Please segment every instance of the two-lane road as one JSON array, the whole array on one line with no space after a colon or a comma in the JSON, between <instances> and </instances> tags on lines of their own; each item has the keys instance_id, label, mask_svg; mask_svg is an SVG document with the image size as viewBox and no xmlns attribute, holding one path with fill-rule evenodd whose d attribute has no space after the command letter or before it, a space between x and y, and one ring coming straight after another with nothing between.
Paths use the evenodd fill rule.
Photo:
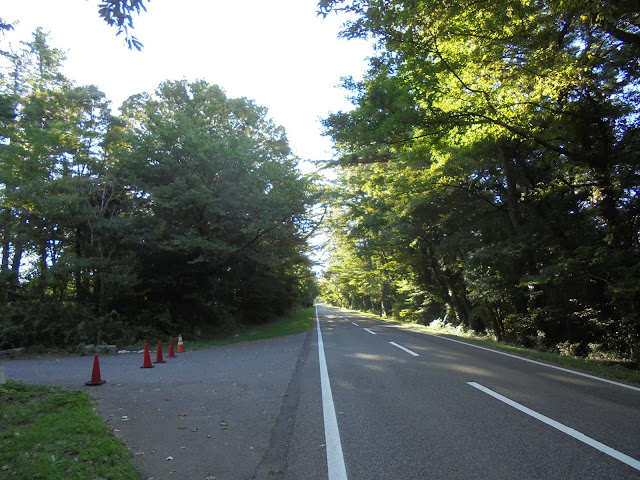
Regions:
<instances>
[{"instance_id":1,"label":"two-lane road","mask_svg":"<svg viewBox=\"0 0 640 480\"><path fill-rule=\"evenodd\" d=\"M577 374L485 349L399 328L391 324L318 305L317 358L310 354L304 367L305 382L300 393L300 406L292 439L288 478L373 479L639 479L640 472L640 389ZM322 384L316 385L319 371Z\"/></svg>"}]
</instances>

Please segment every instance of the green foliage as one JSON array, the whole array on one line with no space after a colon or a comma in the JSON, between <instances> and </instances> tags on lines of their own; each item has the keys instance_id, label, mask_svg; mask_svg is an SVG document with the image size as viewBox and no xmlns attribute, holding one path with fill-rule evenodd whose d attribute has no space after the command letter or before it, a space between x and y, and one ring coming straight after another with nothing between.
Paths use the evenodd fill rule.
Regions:
<instances>
[{"instance_id":1,"label":"green foliage","mask_svg":"<svg viewBox=\"0 0 640 480\"><path fill-rule=\"evenodd\" d=\"M311 182L299 175L282 130L266 118L266 110L245 99L228 99L220 89L201 81L191 84L183 81L163 83L154 96L133 97L123 108L128 140L128 184L137 197L135 217L142 238L138 240L141 276L151 279L144 287L147 300L168 310L172 323L185 324L193 317L204 317L220 303L235 313L241 323L263 321L291 310L299 302L309 301L295 296L300 281L293 275L297 266L305 263L305 246L300 225L304 221L311 190Z\"/></svg>"},{"instance_id":2,"label":"green foliage","mask_svg":"<svg viewBox=\"0 0 640 480\"><path fill-rule=\"evenodd\" d=\"M354 0L320 2L322 13L343 9L356 15L343 31L346 37L374 36L380 49L363 81L346 81L356 109L331 115L324 122L341 155L339 189L331 232L339 246L323 283L323 295L339 303L380 311L382 288L374 283L388 284L395 315L428 323L438 315L451 324L550 349L569 343L585 354L591 344L637 361L640 344L637 285L639 231L638 66L637 14L629 3L594 2L578 5L560 1L534 2L363 2Z\"/></svg>"},{"instance_id":3,"label":"green foliage","mask_svg":"<svg viewBox=\"0 0 640 480\"><path fill-rule=\"evenodd\" d=\"M129 49L136 48L134 49L141 50L143 46L141 42L134 36L130 35L130 29L133 29L133 19L132 14L140 14L141 11L146 11L144 0L104 0L99 5L99 14L109 26L118 27L117 35L125 34L125 41Z\"/></svg>"},{"instance_id":4,"label":"green foliage","mask_svg":"<svg viewBox=\"0 0 640 480\"><path fill-rule=\"evenodd\" d=\"M38 478L57 479L80 478L106 478L139 479L140 475L135 468L130 454L120 440L111 433L105 423L93 409L90 396L82 392L65 390L59 387L29 385L9 381L4 385L0 385L0 437L3 447L0 453L0 464L4 478Z\"/></svg>"},{"instance_id":5,"label":"green foliage","mask_svg":"<svg viewBox=\"0 0 640 480\"><path fill-rule=\"evenodd\" d=\"M94 87L77 87L61 73L63 54L47 45L47 36L39 29L31 42L9 56L1 86L8 112L0 118L0 268L0 344L19 346L41 344L48 347L86 343L129 343L152 333L233 331L238 325L264 322L312 302L316 292L306 240L315 223L309 211L318 193L313 179L300 174L283 131L267 117L267 110L246 99L229 99L219 87L202 82L165 82L152 94L133 95L123 106L120 117L111 116L107 99Z\"/></svg>"},{"instance_id":6,"label":"green foliage","mask_svg":"<svg viewBox=\"0 0 640 480\"><path fill-rule=\"evenodd\" d=\"M312 329L315 315L315 307L310 307L298 310L281 318L265 323L257 325L248 325L240 328L232 334L220 337L214 340L207 339L203 340L189 341L188 350L197 350L217 346L264 339L297 334L306 332Z\"/></svg>"}]
</instances>

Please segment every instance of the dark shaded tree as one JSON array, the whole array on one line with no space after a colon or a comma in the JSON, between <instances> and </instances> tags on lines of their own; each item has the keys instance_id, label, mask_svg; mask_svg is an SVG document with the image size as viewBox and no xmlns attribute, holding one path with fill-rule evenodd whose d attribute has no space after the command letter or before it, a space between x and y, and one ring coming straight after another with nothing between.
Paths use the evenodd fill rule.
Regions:
<instances>
[{"instance_id":1,"label":"dark shaded tree","mask_svg":"<svg viewBox=\"0 0 640 480\"><path fill-rule=\"evenodd\" d=\"M363 81L347 80L356 110L333 114L324 122L342 157L339 164L359 172L345 177L350 184L357 175L369 181L382 175L387 186L373 194L372 205L385 205L380 212L386 220L383 230L393 229L399 242L388 242L388 248L406 252L401 261L411 267L419 294L415 298L447 306L449 321L547 348L562 344L582 353L599 348L637 359L640 335L638 275L638 114L637 13L631 3L591 2L570 6L561 1L519 2L362 2L357 0L320 2L321 11L347 10L356 16L345 28L345 37L374 37L380 50ZM355 228L366 219L362 215L348 227Z\"/></svg>"}]
</instances>

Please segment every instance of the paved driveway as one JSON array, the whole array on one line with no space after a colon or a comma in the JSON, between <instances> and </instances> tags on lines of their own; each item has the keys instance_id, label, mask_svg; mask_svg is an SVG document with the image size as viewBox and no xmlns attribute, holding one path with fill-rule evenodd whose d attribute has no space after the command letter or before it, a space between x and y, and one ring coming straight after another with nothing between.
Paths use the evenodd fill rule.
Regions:
<instances>
[{"instance_id":1,"label":"paved driveway","mask_svg":"<svg viewBox=\"0 0 640 480\"><path fill-rule=\"evenodd\" d=\"M33 359L4 361L7 378L30 383L57 384L88 391L94 396L97 408L118 435L125 439L135 458L136 463L148 478L160 479L221 480L270 478L286 464L286 449L282 451L283 429L276 426L282 410L288 413L297 407L290 398L289 387L297 366L309 344L310 333L237 344L178 354L178 358L165 358L166 362L149 369L140 368L143 362L143 354L124 354L100 356L101 377L108 383L97 387L85 387L83 383L91 379L93 356L53 359Z\"/></svg>"}]
</instances>

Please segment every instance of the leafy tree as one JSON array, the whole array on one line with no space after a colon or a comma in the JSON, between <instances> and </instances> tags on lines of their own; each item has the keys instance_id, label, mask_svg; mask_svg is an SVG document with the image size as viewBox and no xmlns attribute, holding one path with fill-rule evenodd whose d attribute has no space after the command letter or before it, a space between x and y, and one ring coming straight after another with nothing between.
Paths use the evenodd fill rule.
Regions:
<instances>
[{"instance_id":1,"label":"leafy tree","mask_svg":"<svg viewBox=\"0 0 640 480\"><path fill-rule=\"evenodd\" d=\"M313 178L300 175L283 130L267 118L267 110L246 99L228 99L221 89L203 82L163 82L155 93L135 95L124 104L121 117L113 118L104 95L92 86L77 86L62 74L63 54L48 45L47 36L39 29L21 51L9 53L0 85L8 113L0 121L0 344L41 344L56 345L108 341L132 342L155 331L168 333L178 328L194 335L236 328L240 324L266 321L312 301L317 292L306 241L316 227L310 208L319 194Z\"/></svg>"},{"instance_id":2,"label":"leafy tree","mask_svg":"<svg viewBox=\"0 0 640 480\"><path fill-rule=\"evenodd\" d=\"M48 341L55 343L73 342L83 337L94 341L102 336L91 319L104 313L106 301L105 274L112 266L113 247L107 248L100 230L114 209L113 190L107 187L106 134L112 120L106 99L95 87L77 87L60 72L64 54L48 45L46 34L37 29L32 42L25 43L22 52L12 52L3 88L12 102L13 118L5 124L3 134L4 142L0 151L0 183L2 187L1 214L5 220L2 230L2 263L3 297L9 310L6 316L23 310L31 321L20 322L28 344L48 333ZM70 325L59 321L58 316L70 321Z\"/></svg>"},{"instance_id":3,"label":"leafy tree","mask_svg":"<svg viewBox=\"0 0 640 480\"><path fill-rule=\"evenodd\" d=\"M332 115L324 123L342 155L341 165L351 165L368 179L372 170L387 170L385 182L396 198L380 189L372 197L386 223L410 248L403 262L410 265L425 296L447 305L453 322L548 347L567 342L586 352L589 344L637 358L640 322L638 318L638 290L631 287L638 275L638 115L637 14L630 3L590 2L577 5L559 1L489 3L485 2L370 2L341 0L320 2L321 11L347 10L356 16L345 28L345 37L374 36L380 50L363 81L346 80L357 109Z\"/></svg>"},{"instance_id":4,"label":"leafy tree","mask_svg":"<svg viewBox=\"0 0 640 480\"><path fill-rule=\"evenodd\" d=\"M128 152L123 153L130 176L130 188L137 199L136 216L140 240L141 277L146 298L166 307L166 316L185 322L190 316L202 317L213 311L213 322L223 323L235 312L247 320L257 314L262 321L291 309L297 283L291 275L295 264L302 262L305 245L300 225L306 215L310 185L297 171L282 129L266 118L266 110L245 99L228 99L221 89L201 81L191 83L180 81L162 83L154 95L133 96L122 108L129 136Z\"/></svg>"}]
</instances>

